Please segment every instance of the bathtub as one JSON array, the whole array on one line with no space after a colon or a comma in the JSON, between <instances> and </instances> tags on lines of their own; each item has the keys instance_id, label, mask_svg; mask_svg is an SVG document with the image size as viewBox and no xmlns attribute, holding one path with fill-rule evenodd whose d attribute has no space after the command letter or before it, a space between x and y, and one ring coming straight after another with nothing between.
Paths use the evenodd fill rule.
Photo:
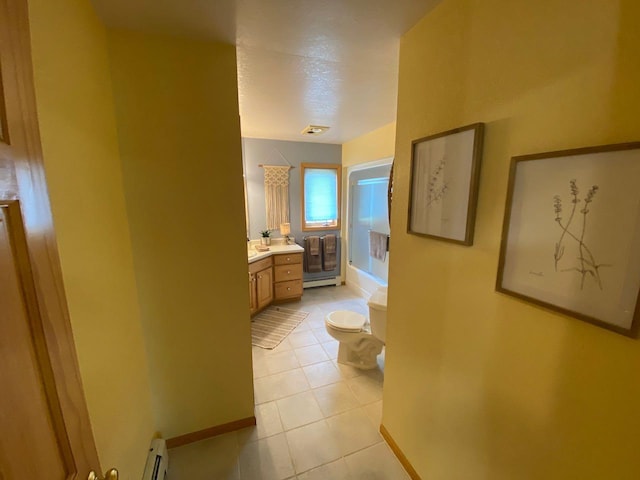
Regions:
<instances>
[{"instance_id":1,"label":"bathtub","mask_svg":"<svg viewBox=\"0 0 640 480\"><path fill-rule=\"evenodd\" d=\"M364 297L367 298L373 294L379 287L388 285L382 281L382 280L370 274L351 265L346 265L346 273L345 284Z\"/></svg>"}]
</instances>

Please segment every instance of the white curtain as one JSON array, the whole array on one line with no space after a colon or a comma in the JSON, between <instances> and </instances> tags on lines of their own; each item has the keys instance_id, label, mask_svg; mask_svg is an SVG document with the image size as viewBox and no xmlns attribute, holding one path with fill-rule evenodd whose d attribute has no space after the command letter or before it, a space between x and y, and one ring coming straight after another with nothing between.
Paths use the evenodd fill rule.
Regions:
<instances>
[{"instance_id":1,"label":"white curtain","mask_svg":"<svg viewBox=\"0 0 640 480\"><path fill-rule=\"evenodd\" d=\"M289 166L271 166L265 165L264 170L265 200L266 208L267 228L270 230L275 230L280 228L280 224L285 223L289 223Z\"/></svg>"}]
</instances>

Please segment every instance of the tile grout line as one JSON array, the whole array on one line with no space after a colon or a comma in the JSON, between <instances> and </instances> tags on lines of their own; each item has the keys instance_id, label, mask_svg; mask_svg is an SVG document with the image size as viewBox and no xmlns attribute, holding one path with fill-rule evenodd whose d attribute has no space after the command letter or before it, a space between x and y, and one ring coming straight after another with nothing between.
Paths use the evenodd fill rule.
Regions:
<instances>
[{"instance_id":1,"label":"tile grout line","mask_svg":"<svg viewBox=\"0 0 640 480\"><path fill-rule=\"evenodd\" d=\"M304 365L300 364L296 367L290 368L280 371L271 373L258 377L254 377L254 380L260 378L265 378L273 375L277 375L283 373L298 369L298 368L302 368L323 363L330 362L335 365L337 362L337 358L333 358L329 357L330 358L317 361ZM361 376L366 376L366 374L359 374L347 378L355 378ZM293 349L292 351L295 356L295 352ZM288 351L283 352L278 353L287 353ZM296 359L299 361L296 354ZM339 370L339 367L335 367Z\"/></svg>"},{"instance_id":2,"label":"tile grout line","mask_svg":"<svg viewBox=\"0 0 640 480\"><path fill-rule=\"evenodd\" d=\"M346 461L346 458L373 447L386 442L382 436L380 436L380 441L376 442L372 444L358 449L353 451L346 455L342 455L335 459L313 467L309 469L299 472L295 471L295 464L294 466L295 476L303 474L330 464L335 462L339 460L343 460ZM287 477L287 479L294 478L292 477ZM288 445L288 439L287 442Z\"/></svg>"},{"instance_id":3,"label":"tile grout line","mask_svg":"<svg viewBox=\"0 0 640 480\"><path fill-rule=\"evenodd\" d=\"M268 403L273 402L287 398L309 391L325 387L330 385L334 385L343 382L343 380L331 383L325 385L321 385L317 387L311 387L309 384L309 389L300 391L295 393L258 403L254 403L254 406L260 405ZM347 385L358 402L361 402L350 386L348 381L344 379L344 383ZM360 403L360 406L365 406L370 405L377 402L382 399L377 399L364 403ZM308 382L305 376L305 380ZM354 378L359 378L357 377L351 377Z\"/></svg>"}]
</instances>

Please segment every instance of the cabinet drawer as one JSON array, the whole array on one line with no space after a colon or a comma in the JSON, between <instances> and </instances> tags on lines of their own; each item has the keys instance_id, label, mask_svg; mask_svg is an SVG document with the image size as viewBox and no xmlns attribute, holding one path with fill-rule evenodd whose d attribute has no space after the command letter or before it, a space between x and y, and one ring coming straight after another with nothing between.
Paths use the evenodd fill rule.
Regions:
<instances>
[{"instance_id":1,"label":"cabinet drawer","mask_svg":"<svg viewBox=\"0 0 640 480\"><path fill-rule=\"evenodd\" d=\"M279 265L274 267L274 281L279 282L293 280L302 279L302 264L293 264L289 265Z\"/></svg>"},{"instance_id":2,"label":"cabinet drawer","mask_svg":"<svg viewBox=\"0 0 640 480\"><path fill-rule=\"evenodd\" d=\"M295 253L291 254L279 254L274 256L274 265L291 264L295 264L302 263L302 253Z\"/></svg>"},{"instance_id":3,"label":"cabinet drawer","mask_svg":"<svg viewBox=\"0 0 640 480\"><path fill-rule=\"evenodd\" d=\"M268 257L268 258L263 259L249 264L249 273L255 273L257 272L265 269L271 267L272 263L272 257Z\"/></svg>"},{"instance_id":4,"label":"cabinet drawer","mask_svg":"<svg viewBox=\"0 0 640 480\"><path fill-rule=\"evenodd\" d=\"M293 297L298 297L302 296L303 292L303 284L302 280L292 280L294 281L289 281L277 283L274 285L274 289L275 299L281 299Z\"/></svg>"}]
</instances>

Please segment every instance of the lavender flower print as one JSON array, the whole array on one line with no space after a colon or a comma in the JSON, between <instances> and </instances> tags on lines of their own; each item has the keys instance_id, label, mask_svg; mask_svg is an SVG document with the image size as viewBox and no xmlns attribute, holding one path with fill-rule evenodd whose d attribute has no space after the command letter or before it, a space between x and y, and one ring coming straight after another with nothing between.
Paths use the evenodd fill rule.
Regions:
<instances>
[{"instance_id":1,"label":"lavender flower print","mask_svg":"<svg viewBox=\"0 0 640 480\"><path fill-rule=\"evenodd\" d=\"M565 260L562 265L569 264L569 268L561 268L560 272L578 272L581 277L580 289L584 288L585 280L590 277L595 280L599 288L603 290L602 279L600 273L600 268L612 265L597 263L593 254L586 244L585 239L588 223L589 207L599 189L598 185L593 185L587 192L586 196L582 199L579 198L580 191L576 179L570 179L569 184L571 203L569 215L565 222L562 215L563 211L562 198L557 194L553 198L555 221L561 230L560 236L555 244L554 257L555 272L559 271L560 265L565 253L565 247L569 242L578 248L578 257L572 267L569 260Z\"/></svg>"},{"instance_id":2,"label":"lavender flower print","mask_svg":"<svg viewBox=\"0 0 640 480\"><path fill-rule=\"evenodd\" d=\"M446 158L443 158L433 171L430 173L427 194L427 207L442 200L448 188L448 184L444 181L444 169L446 165Z\"/></svg>"}]
</instances>

